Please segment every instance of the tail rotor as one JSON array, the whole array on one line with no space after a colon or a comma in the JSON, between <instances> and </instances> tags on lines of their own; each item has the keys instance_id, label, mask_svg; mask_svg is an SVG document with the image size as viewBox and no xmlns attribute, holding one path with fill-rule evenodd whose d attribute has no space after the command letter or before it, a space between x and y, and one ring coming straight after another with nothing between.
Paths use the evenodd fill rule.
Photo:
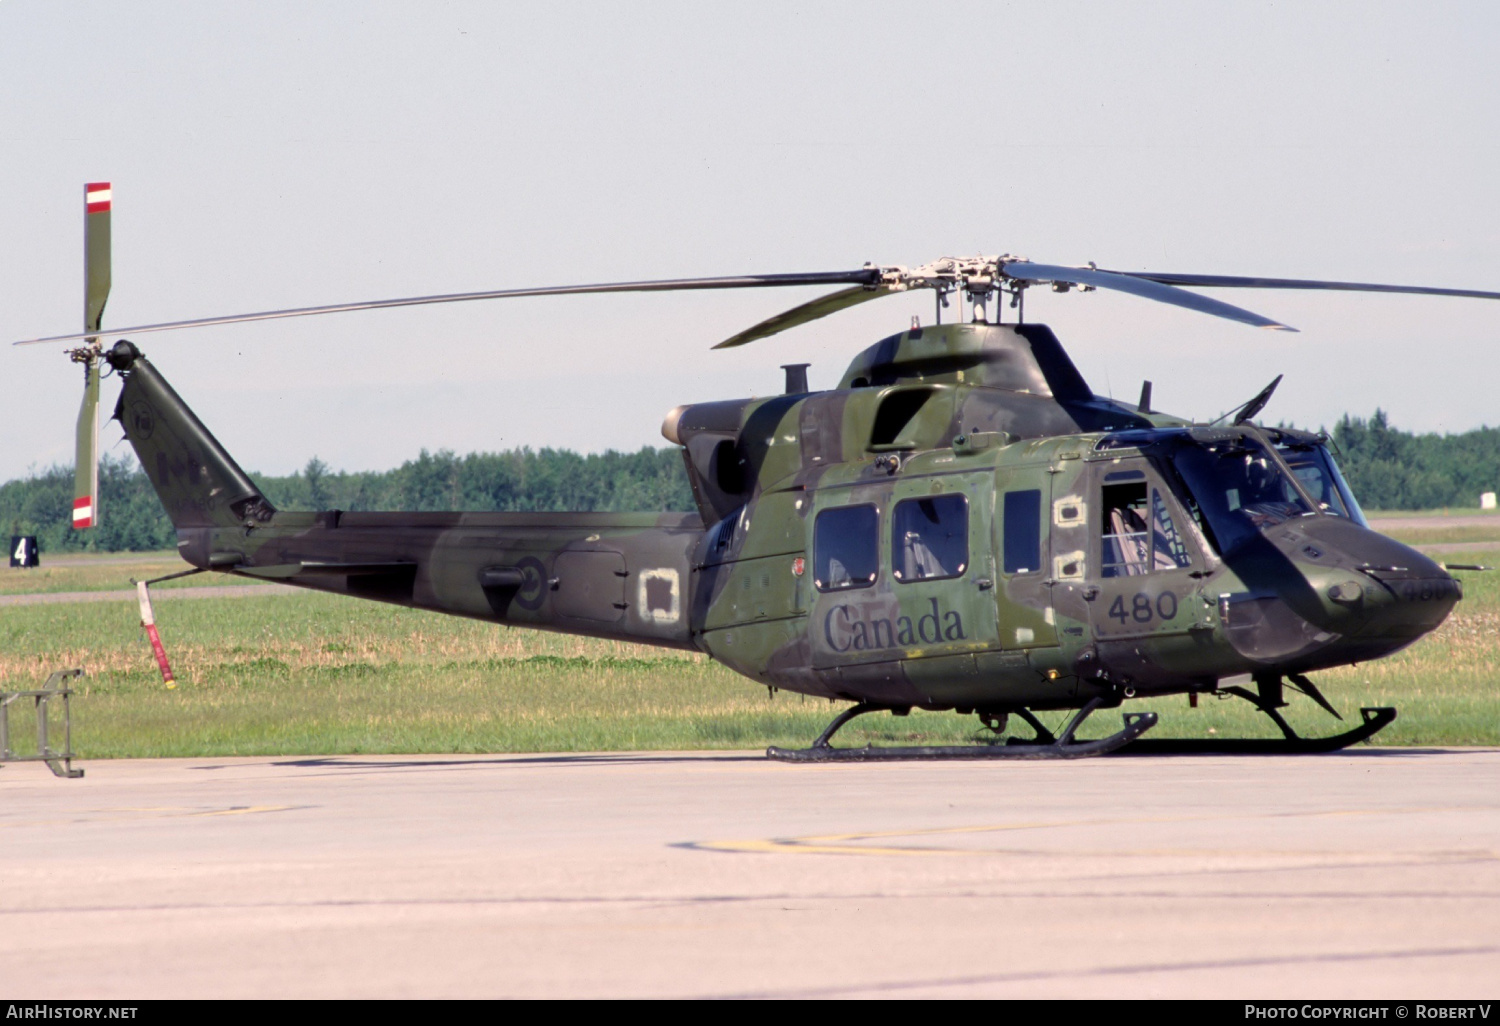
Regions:
<instances>
[{"instance_id":1,"label":"tail rotor","mask_svg":"<svg viewBox=\"0 0 1500 1026\"><path fill-rule=\"evenodd\" d=\"M85 187L85 294L84 329L88 334L83 345L70 351L71 358L83 366L85 381L84 394L77 421L75 459L75 490L71 524L76 531L96 527L99 522L98 456L99 442L99 399L101 346L98 336L111 285L111 184L105 183L88 183Z\"/></svg>"}]
</instances>

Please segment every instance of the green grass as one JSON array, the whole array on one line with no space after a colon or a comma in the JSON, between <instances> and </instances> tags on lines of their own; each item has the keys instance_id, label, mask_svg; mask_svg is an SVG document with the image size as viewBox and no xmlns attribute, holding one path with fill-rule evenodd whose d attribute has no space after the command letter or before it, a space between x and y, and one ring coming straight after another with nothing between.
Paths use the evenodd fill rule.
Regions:
<instances>
[{"instance_id":1,"label":"green grass","mask_svg":"<svg viewBox=\"0 0 1500 1026\"><path fill-rule=\"evenodd\" d=\"M1478 525L1443 528L1385 528L1381 533L1406 544L1418 547L1431 544L1476 543L1488 543L1500 541L1500 520L1494 526Z\"/></svg>"},{"instance_id":2,"label":"green grass","mask_svg":"<svg viewBox=\"0 0 1500 1026\"><path fill-rule=\"evenodd\" d=\"M35 688L55 669L81 665L87 672L74 701L74 747L80 757L757 748L770 744L805 747L840 707L786 693L774 695L697 654L522 630L319 594L184 601L163 595L157 605L158 622L180 686L164 689L130 601L0 608L0 687ZM1467 596L1441 630L1404 652L1381 662L1317 674L1317 681L1335 705L1354 717L1360 705L1395 705L1400 718L1376 738L1378 743L1404 745L1500 744L1500 574L1463 574ZM1133 702L1125 707L1162 713L1157 736L1277 736L1267 721L1245 703L1204 698L1196 710L1177 697ZM856 721L839 736L843 744L960 742L977 735L974 717L919 712L903 719L878 714ZM1304 698L1293 695L1288 718L1312 735L1342 729ZM1119 727L1118 711L1096 715L1086 736L1100 736ZM14 708L13 735L19 739L30 729L22 708ZM1484 552L1444 554L1450 562L1483 562Z\"/></svg>"},{"instance_id":3,"label":"green grass","mask_svg":"<svg viewBox=\"0 0 1500 1026\"><path fill-rule=\"evenodd\" d=\"M767 692L697 654L514 629L331 596L311 595L156 603L158 622L179 683L174 691L163 687L130 602L11 607L0 614L0 680L6 688L36 687L52 669L82 665L88 672L73 701L75 749L82 757L380 752L475 752L757 747L770 743L805 744L835 712L827 703ZM956 738L972 732L972 722L934 717ZM13 733L28 729L18 717Z\"/></svg>"},{"instance_id":4,"label":"green grass","mask_svg":"<svg viewBox=\"0 0 1500 1026\"><path fill-rule=\"evenodd\" d=\"M133 580L149 580L192 568L174 552L166 552L110 554L97 560L84 556L43 557L43 565L33 568L0 567L0 595L86 591L109 591L133 588ZM159 590L218 585L239 585L258 586L261 582L220 573L203 573L153 586L153 595Z\"/></svg>"},{"instance_id":5,"label":"green grass","mask_svg":"<svg viewBox=\"0 0 1500 1026\"><path fill-rule=\"evenodd\" d=\"M1477 507L1447 507L1421 510L1388 510L1364 509L1365 516L1370 520L1381 519L1453 516L1493 516L1500 517L1500 509L1488 510Z\"/></svg>"}]
</instances>

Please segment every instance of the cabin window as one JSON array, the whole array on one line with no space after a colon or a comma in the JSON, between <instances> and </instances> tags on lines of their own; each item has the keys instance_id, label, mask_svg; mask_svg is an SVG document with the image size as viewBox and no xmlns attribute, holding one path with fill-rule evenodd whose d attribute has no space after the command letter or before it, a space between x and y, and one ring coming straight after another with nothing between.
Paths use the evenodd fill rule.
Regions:
<instances>
[{"instance_id":1,"label":"cabin window","mask_svg":"<svg viewBox=\"0 0 1500 1026\"><path fill-rule=\"evenodd\" d=\"M892 555L893 577L902 581L959 577L966 571L968 559L968 502L964 494L948 494L905 500L896 505L892 517Z\"/></svg>"},{"instance_id":2,"label":"cabin window","mask_svg":"<svg viewBox=\"0 0 1500 1026\"><path fill-rule=\"evenodd\" d=\"M1101 570L1103 578L1133 576L1185 567L1191 564L1187 549L1160 491L1142 482L1129 484L1107 485L1102 489L1103 535Z\"/></svg>"},{"instance_id":3,"label":"cabin window","mask_svg":"<svg viewBox=\"0 0 1500 1026\"><path fill-rule=\"evenodd\" d=\"M1007 574L1039 572L1041 568L1041 491L1034 489L1006 492L1004 499L1003 519L1004 541L1004 570Z\"/></svg>"},{"instance_id":4,"label":"cabin window","mask_svg":"<svg viewBox=\"0 0 1500 1026\"><path fill-rule=\"evenodd\" d=\"M859 505L826 510L817 515L814 530L814 583L821 592L870 586L876 581L878 570L878 511L874 505Z\"/></svg>"}]
</instances>

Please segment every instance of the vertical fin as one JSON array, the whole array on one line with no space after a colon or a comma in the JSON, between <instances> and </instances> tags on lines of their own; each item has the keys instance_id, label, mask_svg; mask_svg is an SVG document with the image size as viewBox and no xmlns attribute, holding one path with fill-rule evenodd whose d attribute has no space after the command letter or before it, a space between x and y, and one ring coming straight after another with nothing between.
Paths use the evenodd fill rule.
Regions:
<instances>
[{"instance_id":1,"label":"vertical fin","mask_svg":"<svg viewBox=\"0 0 1500 1026\"><path fill-rule=\"evenodd\" d=\"M131 342L119 340L105 356L123 382L115 414L175 528L243 527L246 522L267 522L275 511L257 487L159 373Z\"/></svg>"}]
</instances>

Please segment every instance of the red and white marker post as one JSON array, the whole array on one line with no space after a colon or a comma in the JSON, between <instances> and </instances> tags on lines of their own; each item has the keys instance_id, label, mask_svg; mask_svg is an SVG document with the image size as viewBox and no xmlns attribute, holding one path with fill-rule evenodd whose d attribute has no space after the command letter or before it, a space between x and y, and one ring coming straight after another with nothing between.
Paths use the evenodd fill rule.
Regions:
<instances>
[{"instance_id":1,"label":"red and white marker post","mask_svg":"<svg viewBox=\"0 0 1500 1026\"><path fill-rule=\"evenodd\" d=\"M164 681L169 690L175 688L175 680L157 629L146 582L140 581L136 585L141 616L141 623L147 634Z\"/></svg>"}]
</instances>

